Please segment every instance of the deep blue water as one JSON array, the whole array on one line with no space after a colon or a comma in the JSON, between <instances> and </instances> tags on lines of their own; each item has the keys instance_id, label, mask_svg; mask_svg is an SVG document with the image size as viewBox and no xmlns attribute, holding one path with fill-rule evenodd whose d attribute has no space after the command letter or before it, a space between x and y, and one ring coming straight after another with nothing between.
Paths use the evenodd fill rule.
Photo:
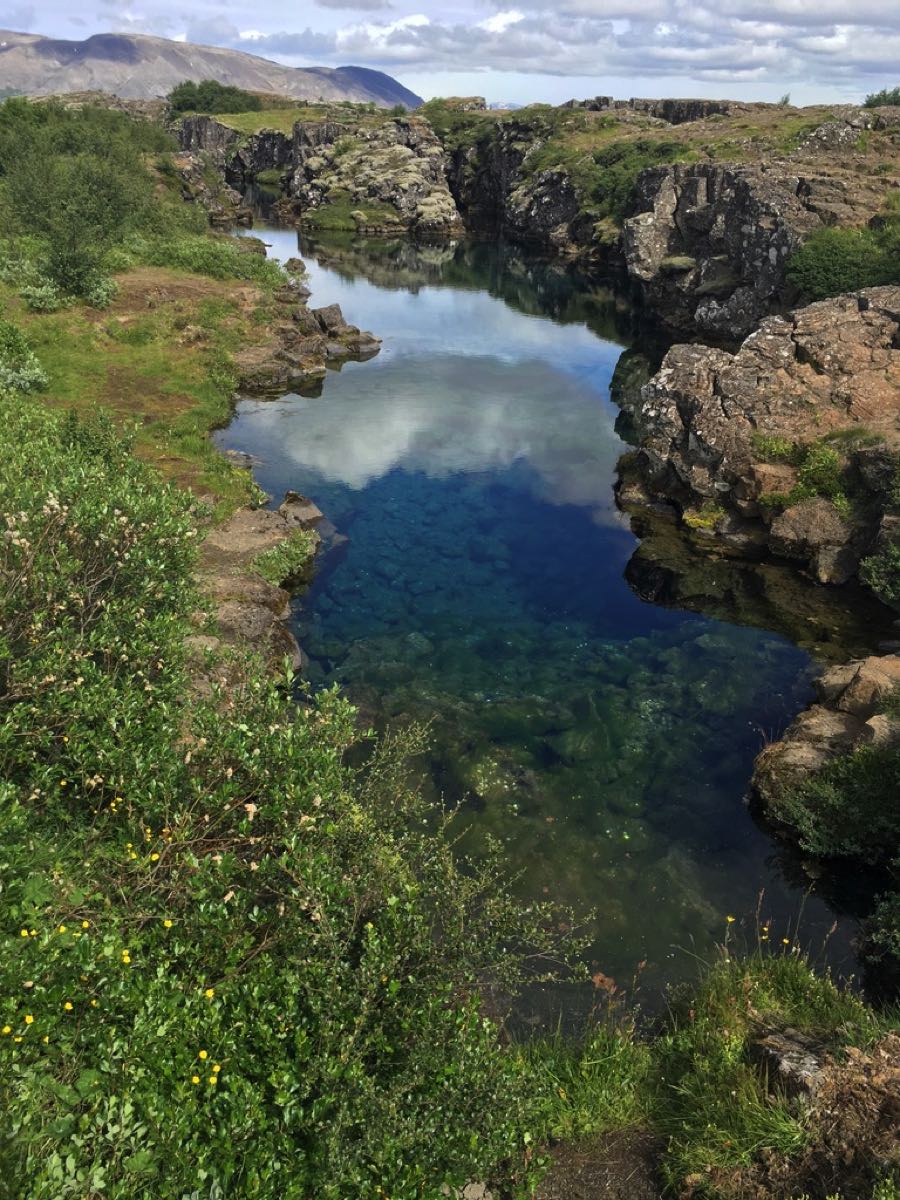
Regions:
<instances>
[{"instance_id":1,"label":"deep blue water","mask_svg":"<svg viewBox=\"0 0 900 1200\"><path fill-rule=\"evenodd\" d=\"M321 396L243 402L219 444L256 455L258 483L278 500L289 487L311 496L349 542L345 554L326 560L314 586L295 606L296 625L315 686L339 682L377 722L426 718L432 722L433 747L422 781L438 800L464 804L465 846L478 855L490 833L505 844L522 893L594 908L592 961L605 973L626 982L641 962L652 981L682 977L725 936L727 915L754 940L757 904L778 933L817 948L834 917L821 898L805 897L797 876L748 814L743 796L762 738L777 734L809 697L810 659L781 635L643 603L622 576L637 543L612 501L616 461L623 451L608 386L622 347L614 299L539 265L485 246L359 253L335 247L306 254L314 305L340 302L346 318L385 339L378 358L328 374ZM297 233L267 229L261 233L281 259L297 254ZM852 924L844 920L829 946L833 962L847 967Z\"/></svg>"}]
</instances>

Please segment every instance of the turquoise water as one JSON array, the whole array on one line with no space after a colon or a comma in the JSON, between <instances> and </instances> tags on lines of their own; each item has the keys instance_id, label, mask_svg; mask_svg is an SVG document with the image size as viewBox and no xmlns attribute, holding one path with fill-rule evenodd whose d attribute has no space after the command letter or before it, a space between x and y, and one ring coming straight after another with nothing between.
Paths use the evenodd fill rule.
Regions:
<instances>
[{"instance_id":1,"label":"turquoise water","mask_svg":"<svg viewBox=\"0 0 900 1200\"><path fill-rule=\"evenodd\" d=\"M758 904L779 933L818 948L836 915L820 897L804 897L802 876L751 818L743 801L754 758L765 738L776 735L810 696L811 658L781 634L644 603L625 582L624 571L637 543L613 501L614 466L623 451L608 390L628 322L613 298L544 266L490 247L360 250L344 246L306 252L314 304L340 303L348 319L385 339L379 357L329 374L320 395L242 402L219 444L256 455L259 484L277 499L290 487L312 497L349 543L325 561L311 591L295 604L294 618L314 686L340 683L375 722L431 720L434 749L422 767L423 783L436 799L463 806L464 846L477 855L491 833L505 844L522 893L593 908L591 958L595 968L625 984L639 968L652 983L684 977L723 938L728 914L752 937ZM827 951L838 967L852 966L852 921L841 919ZM267 229L261 233L281 259L297 254L297 233Z\"/></svg>"}]
</instances>

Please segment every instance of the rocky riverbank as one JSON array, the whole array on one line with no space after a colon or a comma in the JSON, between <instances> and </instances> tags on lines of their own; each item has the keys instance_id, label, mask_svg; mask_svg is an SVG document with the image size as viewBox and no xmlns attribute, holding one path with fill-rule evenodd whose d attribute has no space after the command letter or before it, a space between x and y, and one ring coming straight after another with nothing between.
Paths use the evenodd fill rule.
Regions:
<instances>
[{"instance_id":1,"label":"rocky riverbank","mask_svg":"<svg viewBox=\"0 0 900 1200\"><path fill-rule=\"evenodd\" d=\"M822 583L844 583L858 573L861 562L892 542L899 522L895 512L900 442L900 287L884 287L839 297L764 320L735 353L700 345L675 345L667 354L658 373L640 389L623 397L642 438L619 494L626 505L661 502L675 506L689 526L705 526L734 550L753 554L768 552L798 562Z\"/></svg>"}]
</instances>

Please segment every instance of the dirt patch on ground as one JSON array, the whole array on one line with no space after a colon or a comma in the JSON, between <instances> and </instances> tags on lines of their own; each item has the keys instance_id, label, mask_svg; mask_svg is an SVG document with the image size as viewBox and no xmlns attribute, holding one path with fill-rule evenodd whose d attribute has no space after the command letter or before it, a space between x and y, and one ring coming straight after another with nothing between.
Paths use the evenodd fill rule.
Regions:
<instances>
[{"instance_id":1,"label":"dirt patch on ground","mask_svg":"<svg viewBox=\"0 0 900 1200\"><path fill-rule=\"evenodd\" d=\"M873 1182L886 1172L900 1168L900 1035L890 1034L866 1052L850 1048L843 1063L829 1059L819 1077L814 1097L809 1103L810 1142L802 1153L789 1159L763 1151L757 1162L746 1168L706 1175L695 1183L705 1196L711 1184L722 1197L734 1200L769 1200L773 1197L807 1196L813 1200L839 1195L845 1200L871 1200ZM695 1192L690 1188L682 1194L689 1196Z\"/></svg>"},{"instance_id":2,"label":"dirt patch on ground","mask_svg":"<svg viewBox=\"0 0 900 1200\"><path fill-rule=\"evenodd\" d=\"M552 1164L536 1195L535 1200L660 1200L662 1189L658 1174L658 1163L662 1147L658 1139L648 1130L631 1128L577 1142L561 1144L551 1151Z\"/></svg>"}]
</instances>

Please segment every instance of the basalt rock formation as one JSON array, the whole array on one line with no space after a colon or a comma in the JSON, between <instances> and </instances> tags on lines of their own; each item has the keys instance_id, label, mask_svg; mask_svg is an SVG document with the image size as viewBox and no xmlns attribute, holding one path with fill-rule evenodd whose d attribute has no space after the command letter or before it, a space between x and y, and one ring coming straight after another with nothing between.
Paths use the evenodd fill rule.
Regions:
<instances>
[{"instance_id":1,"label":"basalt rock formation","mask_svg":"<svg viewBox=\"0 0 900 1200\"><path fill-rule=\"evenodd\" d=\"M638 179L635 215L626 220L623 233L623 250L628 275L639 284L644 300L671 328L721 339L746 336L772 308L783 282L786 261L808 233L821 225L821 219L798 197L799 181L765 169L712 164L676 165L648 169Z\"/></svg>"},{"instance_id":2,"label":"basalt rock formation","mask_svg":"<svg viewBox=\"0 0 900 1200\"><path fill-rule=\"evenodd\" d=\"M657 375L639 391L635 417L644 439L633 461L640 485L626 484L621 496L629 502L644 499L675 504L691 523L705 523L732 544L753 543L802 564L821 582L843 582L855 575L861 559L883 539L894 539L897 520L892 511L900 438L900 287L873 288L801 308L787 317L767 317L736 353L697 345L677 345L668 352Z\"/></svg>"},{"instance_id":3,"label":"basalt rock formation","mask_svg":"<svg viewBox=\"0 0 900 1200\"><path fill-rule=\"evenodd\" d=\"M900 723L895 716L884 712L885 703L900 686L900 654L874 656L829 668L816 682L816 702L799 714L780 740L766 747L756 761L752 786L768 818L778 823L781 813L780 802L786 790L820 769L837 756L849 753L863 746L900 746Z\"/></svg>"},{"instance_id":4,"label":"basalt rock formation","mask_svg":"<svg viewBox=\"0 0 900 1200\"><path fill-rule=\"evenodd\" d=\"M444 237L462 230L459 215L445 178L443 149L426 121L413 116L384 120L347 120L326 116L316 121L297 121L290 136L267 128L246 137L211 117L190 117L181 122L179 137L183 150L205 153L231 186L244 192L263 172L280 174L285 198L282 207L300 222L313 221L330 210L344 227L363 233L404 232L427 237Z\"/></svg>"}]
</instances>

